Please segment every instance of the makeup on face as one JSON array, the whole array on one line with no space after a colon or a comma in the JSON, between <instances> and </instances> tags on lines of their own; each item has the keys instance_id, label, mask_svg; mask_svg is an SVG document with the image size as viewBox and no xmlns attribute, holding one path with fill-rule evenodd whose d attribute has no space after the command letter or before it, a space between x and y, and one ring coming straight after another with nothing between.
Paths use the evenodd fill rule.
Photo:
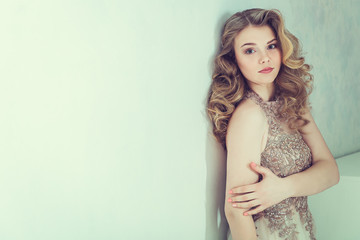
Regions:
<instances>
[{"instance_id":1,"label":"makeup on face","mask_svg":"<svg viewBox=\"0 0 360 240\"><path fill-rule=\"evenodd\" d=\"M266 68L265 68L260 71L259 72L259 73L263 73L266 74L272 72L274 68L268 67Z\"/></svg>"},{"instance_id":2,"label":"makeup on face","mask_svg":"<svg viewBox=\"0 0 360 240\"><path fill-rule=\"evenodd\" d=\"M237 64L240 70L250 87L254 85L268 86L274 84L274 81L280 69L281 63L281 52L278 46L278 40L275 34L269 26L249 26L244 29L236 36L234 45Z\"/></svg>"}]
</instances>

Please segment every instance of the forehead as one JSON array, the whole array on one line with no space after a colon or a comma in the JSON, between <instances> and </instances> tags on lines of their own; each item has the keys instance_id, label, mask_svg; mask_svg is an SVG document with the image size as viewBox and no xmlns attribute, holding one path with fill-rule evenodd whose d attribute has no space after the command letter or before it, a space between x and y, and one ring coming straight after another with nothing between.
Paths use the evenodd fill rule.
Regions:
<instances>
[{"instance_id":1,"label":"forehead","mask_svg":"<svg viewBox=\"0 0 360 240\"><path fill-rule=\"evenodd\" d=\"M272 29L268 26L267 25L263 26L248 26L241 31L239 32L235 38L235 45L240 47L242 45L246 43L266 44L269 41L275 38L276 38L274 33Z\"/></svg>"}]
</instances>

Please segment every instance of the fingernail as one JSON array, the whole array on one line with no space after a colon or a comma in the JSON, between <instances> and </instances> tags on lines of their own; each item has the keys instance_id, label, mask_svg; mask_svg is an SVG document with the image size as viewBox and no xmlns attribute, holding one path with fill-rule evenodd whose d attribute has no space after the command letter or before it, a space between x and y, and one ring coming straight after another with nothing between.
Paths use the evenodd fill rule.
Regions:
<instances>
[{"instance_id":1,"label":"fingernail","mask_svg":"<svg viewBox=\"0 0 360 240\"><path fill-rule=\"evenodd\" d=\"M248 216L248 213L244 213L244 216Z\"/></svg>"},{"instance_id":2,"label":"fingernail","mask_svg":"<svg viewBox=\"0 0 360 240\"><path fill-rule=\"evenodd\" d=\"M252 167L255 167L256 165L253 161L251 164Z\"/></svg>"},{"instance_id":3,"label":"fingernail","mask_svg":"<svg viewBox=\"0 0 360 240\"><path fill-rule=\"evenodd\" d=\"M230 189L229 194L232 194L234 192L231 190Z\"/></svg>"},{"instance_id":4,"label":"fingernail","mask_svg":"<svg viewBox=\"0 0 360 240\"><path fill-rule=\"evenodd\" d=\"M228 202L232 202L232 199L230 198L229 197Z\"/></svg>"},{"instance_id":5,"label":"fingernail","mask_svg":"<svg viewBox=\"0 0 360 240\"><path fill-rule=\"evenodd\" d=\"M232 204L233 207L236 207L236 204Z\"/></svg>"}]
</instances>

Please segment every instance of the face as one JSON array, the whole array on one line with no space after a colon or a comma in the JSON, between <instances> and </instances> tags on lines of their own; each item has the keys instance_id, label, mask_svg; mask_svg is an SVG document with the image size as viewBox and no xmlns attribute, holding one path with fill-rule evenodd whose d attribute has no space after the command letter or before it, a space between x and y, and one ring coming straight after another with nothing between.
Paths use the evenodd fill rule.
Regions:
<instances>
[{"instance_id":1,"label":"face","mask_svg":"<svg viewBox=\"0 0 360 240\"><path fill-rule=\"evenodd\" d=\"M263 86L272 85L281 67L281 51L278 47L279 42L277 41L273 31L269 26L249 26L244 29L236 36L234 45L236 60L240 70L246 79L248 84L252 89L257 87L259 85ZM261 71L267 68L271 68L271 71Z\"/></svg>"}]
</instances>

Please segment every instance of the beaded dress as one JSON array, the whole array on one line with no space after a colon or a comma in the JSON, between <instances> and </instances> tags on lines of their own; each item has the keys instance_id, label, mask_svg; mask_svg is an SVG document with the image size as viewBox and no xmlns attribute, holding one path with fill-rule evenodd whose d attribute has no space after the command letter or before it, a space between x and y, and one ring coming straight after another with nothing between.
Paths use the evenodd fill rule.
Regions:
<instances>
[{"instance_id":1,"label":"beaded dress","mask_svg":"<svg viewBox=\"0 0 360 240\"><path fill-rule=\"evenodd\" d=\"M310 149L303 139L299 132L290 133L284 130L281 123L278 112L283 103L278 97L273 101L265 102L258 94L251 90L248 90L243 99L250 99L259 105L266 115L269 127L266 146L264 150L261 154L261 166L267 167L275 174L280 177L285 177L303 171L312 165L312 157ZM311 212L309 210L306 196L300 197L291 197L284 200L279 203L272 206L259 213L252 216L255 224L258 240L271 240L275 239L288 240L315 240L315 227Z\"/></svg>"}]
</instances>

